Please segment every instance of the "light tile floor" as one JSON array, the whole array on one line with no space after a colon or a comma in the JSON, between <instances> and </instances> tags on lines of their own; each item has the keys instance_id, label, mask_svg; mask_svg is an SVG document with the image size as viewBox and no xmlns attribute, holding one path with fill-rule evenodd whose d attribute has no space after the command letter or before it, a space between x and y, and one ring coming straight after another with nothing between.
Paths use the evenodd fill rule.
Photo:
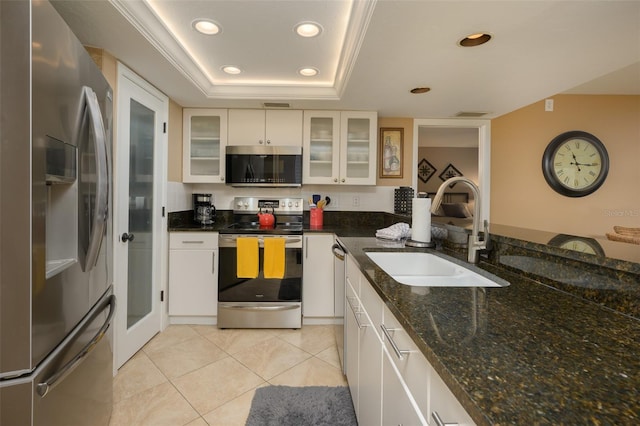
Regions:
<instances>
[{"instance_id":1,"label":"light tile floor","mask_svg":"<svg viewBox=\"0 0 640 426\"><path fill-rule=\"evenodd\" d=\"M341 373L332 326L304 326L298 330L219 329L215 326L172 325L151 340L119 370L114 380L114 406L110 426L126 425L173 426L232 426L245 424L255 391L259 387L269 385L307 386L347 386L346 379Z\"/></svg>"}]
</instances>

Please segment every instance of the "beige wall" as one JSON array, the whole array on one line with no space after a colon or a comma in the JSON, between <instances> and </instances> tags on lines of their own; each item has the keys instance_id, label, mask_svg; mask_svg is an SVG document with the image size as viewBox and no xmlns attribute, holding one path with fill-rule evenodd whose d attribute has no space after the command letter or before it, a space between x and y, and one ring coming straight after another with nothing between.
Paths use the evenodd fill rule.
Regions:
<instances>
[{"instance_id":1,"label":"beige wall","mask_svg":"<svg viewBox=\"0 0 640 426\"><path fill-rule=\"evenodd\" d=\"M182 182L182 152L183 146L182 142L183 124L183 108L173 100L170 100L169 107L168 141L168 181L178 182Z\"/></svg>"},{"instance_id":2,"label":"beige wall","mask_svg":"<svg viewBox=\"0 0 640 426\"><path fill-rule=\"evenodd\" d=\"M554 99L554 112L544 112L544 100L492 120L491 153L491 222L495 223L568 234L596 237L602 237L616 225L640 227L640 114L640 96L556 95ZM598 137L606 146L610 160L609 174L603 185L595 192L585 197L573 198L560 195L548 186L543 176L541 163L544 150L551 140L559 134L573 130L586 131Z\"/></svg>"},{"instance_id":3,"label":"beige wall","mask_svg":"<svg viewBox=\"0 0 640 426\"><path fill-rule=\"evenodd\" d=\"M380 178L380 160L381 156L380 149L380 140L378 140L378 156L376 168L377 178L377 186L412 186L412 176L413 164L412 160L413 146L413 118L392 118L378 117L378 139L380 139L379 132L380 128L403 128L404 144L403 142L402 169L403 169L402 178Z\"/></svg>"}]
</instances>

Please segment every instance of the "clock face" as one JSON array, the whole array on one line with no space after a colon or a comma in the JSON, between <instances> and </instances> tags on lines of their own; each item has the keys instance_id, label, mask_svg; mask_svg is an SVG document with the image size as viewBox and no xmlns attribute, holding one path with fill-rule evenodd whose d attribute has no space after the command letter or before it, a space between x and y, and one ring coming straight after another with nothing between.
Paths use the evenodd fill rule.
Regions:
<instances>
[{"instance_id":1,"label":"clock face","mask_svg":"<svg viewBox=\"0 0 640 426\"><path fill-rule=\"evenodd\" d=\"M596 250L591 246L585 242L580 240L569 240L560 245L560 247L566 249L579 252L592 254L596 254Z\"/></svg>"},{"instance_id":2,"label":"clock face","mask_svg":"<svg viewBox=\"0 0 640 426\"><path fill-rule=\"evenodd\" d=\"M548 145L543 157L543 173L549 185L562 195L577 197L588 195L600 187L604 181L608 172L608 156L603 144L594 136L585 132L573 131L561 134Z\"/></svg>"},{"instance_id":3,"label":"clock face","mask_svg":"<svg viewBox=\"0 0 640 426\"><path fill-rule=\"evenodd\" d=\"M595 239L564 234L558 234L551 239L548 243L549 245L581 253L603 256L605 255L604 251L600 244Z\"/></svg>"}]
</instances>

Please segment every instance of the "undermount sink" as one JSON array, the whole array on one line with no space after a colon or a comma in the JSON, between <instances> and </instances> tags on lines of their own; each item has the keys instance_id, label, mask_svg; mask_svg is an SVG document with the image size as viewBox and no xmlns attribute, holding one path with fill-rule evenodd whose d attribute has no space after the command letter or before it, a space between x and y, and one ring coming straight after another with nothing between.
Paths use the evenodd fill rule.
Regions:
<instances>
[{"instance_id":1,"label":"undermount sink","mask_svg":"<svg viewBox=\"0 0 640 426\"><path fill-rule=\"evenodd\" d=\"M366 252L367 256L386 273L399 283L412 286L433 287L503 287L509 285L509 283L497 277L493 280L449 260L431 253L417 252Z\"/></svg>"}]
</instances>

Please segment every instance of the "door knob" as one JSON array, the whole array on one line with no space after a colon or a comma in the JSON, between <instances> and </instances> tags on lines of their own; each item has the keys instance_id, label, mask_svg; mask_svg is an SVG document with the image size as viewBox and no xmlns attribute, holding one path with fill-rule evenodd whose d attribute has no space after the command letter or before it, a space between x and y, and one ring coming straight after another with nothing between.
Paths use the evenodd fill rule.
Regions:
<instances>
[{"instance_id":1,"label":"door knob","mask_svg":"<svg viewBox=\"0 0 640 426\"><path fill-rule=\"evenodd\" d=\"M134 239L134 234L124 232L121 237L122 242L133 241Z\"/></svg>"}]
</instances>

